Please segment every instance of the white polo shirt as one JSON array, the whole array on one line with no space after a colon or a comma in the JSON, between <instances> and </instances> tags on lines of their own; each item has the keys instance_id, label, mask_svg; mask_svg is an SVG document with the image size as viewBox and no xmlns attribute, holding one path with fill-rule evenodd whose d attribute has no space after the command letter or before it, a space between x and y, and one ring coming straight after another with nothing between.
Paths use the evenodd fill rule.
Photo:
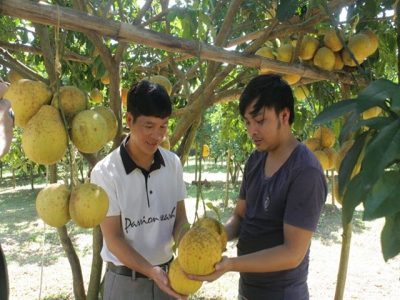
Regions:
<instances>
[{"instance_id":1,"label":"white polo shirt","mask_svg":"<svg viewBox=\"0 0 400 300\"><path fill-rule=\"evenodd\" d=\"M91 182L99 185L107 192L110 204L107 216L121 216L122 228L125 240L138 252L153 265L162 264L170 260L173 254L172 248L174 243L172 234L176 216L177 202L186 198L186 188L183 178L182 165L177 155L163 148L159 147L155 154L153 163L149 172L138 167L128 154L124 146L129 137L119 147L95 165L91 173ZM104 240L101 255L104 261L119 265L123 264L109 250Z\"/></svg>"}]
</instances>

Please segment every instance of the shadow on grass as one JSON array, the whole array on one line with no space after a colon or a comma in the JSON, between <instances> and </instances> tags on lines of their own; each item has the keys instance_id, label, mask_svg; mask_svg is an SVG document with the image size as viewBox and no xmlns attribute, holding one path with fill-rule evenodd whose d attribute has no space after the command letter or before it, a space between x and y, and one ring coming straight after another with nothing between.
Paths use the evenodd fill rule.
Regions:
<instances>
[{"instance_id":1,"label":"shadow on grass","mask_svg":"<svg viewBox=\"0 0 400 300\"><path fill-rule=\"evenodd\" d=\"M17 188L13 190L11 178L5 178L3 177L0 184L0 239L3 249L13 249L6 252L8 261L16 262L21 266L29 264L34 265L41 265L43 252L43 238L44 240L44 262L45 266L55 264L59 258L64 258L66 255L60 241L59 235L57 229L48 225L44 226L36 211L36 198L43 186L45 182L43 178L36 178L34 188L32 190L29 179L17 178L16 184ZM82 238L82 234L87 235L88 239L92 240L92 230L80 228L71 221L66 226L72 242L75 246L78 238ZM75 247L77 252L81 251Z\"/></svg>"},{"instance_id":2,"label":"shadow on grass","mask_svg":"<svg viewBox=\"0 0 400 300\"><path fill-rule=\"evenodd\" d=\"M317 230L313 237L316 240L320 240L324 244L328 244L336 243L340 244L342 242L341 235L343 230L342 221L342 210L335 205L329 204L325 204L319 221ZM353 221L353 233L361 233L369 229L365 223L362 219L362 211L356 210L354 214Z\"/></svg>"}]
</instances>

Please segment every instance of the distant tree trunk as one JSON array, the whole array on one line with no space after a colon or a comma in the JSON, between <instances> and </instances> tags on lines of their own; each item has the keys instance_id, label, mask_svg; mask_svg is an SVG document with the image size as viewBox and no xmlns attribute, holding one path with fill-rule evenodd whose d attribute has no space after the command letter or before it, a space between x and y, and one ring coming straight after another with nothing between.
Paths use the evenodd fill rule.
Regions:
<instances>
[{"instance_id":1,"label":"distant tree trunk","mask_svg":"<svg viewBox=\"0 0 400 300\"><path fill-rule=\"evenodd\" d=\"M30 175L31 189L34 190L34 183L33 168L34 170L32 163L30 166Z\"/></svg>"},{"instance_id":2,"label":"distant tree trunk","mask_svg":"<svg viewBox=\"0 0 400 300\"><path fill-rule=\"evenodd\" d=\"M66 254L71 267L73 278L73 289L76 300L86 300L82 271L79 258L77 255L73 245L67 231L66 226L64 226L57 229L61 240L61 243Z\"/></svg>"},{"instance_id":3,"label":"distant tree trunk","mask_svg":"<svg viewBox=\"0 0 400 300\"><path fill-rule=\"evenodd\" d=\"M101 250L103 245L103 238L101 230L99 225L93 228L93 251L92 266L89 284L87 296L86 300L95 300L99 299L99 295L101 279L101 275L102 271L103 261L100 255Z\"/></svg>"},{"instance_id":4,"label":"distant tree trunk","mask_svg":"<svg viewBox=\"0 0 400 300\"><path fill-rule=\"evenodd\" d=\"M15 173L15 169L12 169L12 179L13 189L17 188L16 187L16 180Z\"/></svg>"},{"instance_id":5,"label":"distant tree trunk","mask_svg":"<svg viewBox=\"0 0 400 300\"><path fill-rule=\"evenodd\" d=\"M225 201L224 206L226 207L228 206L229 194L229 185L230 163L230 157L229 152L228 150L227 161L227 166L226 177L225 194Z\"/></svg>"}]
</instances>

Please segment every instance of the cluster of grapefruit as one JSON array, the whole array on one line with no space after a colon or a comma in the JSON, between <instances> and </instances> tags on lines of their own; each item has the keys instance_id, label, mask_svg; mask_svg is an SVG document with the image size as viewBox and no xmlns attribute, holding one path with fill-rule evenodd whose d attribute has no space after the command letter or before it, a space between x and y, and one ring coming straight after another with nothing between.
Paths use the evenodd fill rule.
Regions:
<instances>
[{"instance_id":1,"label":"cluster of grapefruit","mask_svg":"<svg viewBox=\"0 0 400 300\"><path fill-rule=\"evenodd\" d=\"M26 156L35 163L43 165L55 164L65 156L70 140L79 151L86 153L94 153L100 150L115 137L118 129L118 124L116 116L110 108L101 105L90 108L85 94L74 86L63 86L53 94L45 83L26 79L20 79L13 81L9 78L10 83L4 94L4 98L10 101L15 117L15 125L22 128L22 147ZM36 199L37 212L44 222L50 226L59 227L63 226L72 218L78 226L87 228L97 226L107 213L109 203L107 195L101 187L91 183L78 185L72 188L59 184L52 184L41 190Z\"/></svg>"},{"instance_id":2,"label":"cluster of grapefruit","mask_svg":"<svg viewBox=\"0 0 400 300\"><path fill-rule=\"evenodd\" d=\"M324 35L317 37L310 35L304 35L302 39L298 57L302 63L311 64L328 71L343 69L344 66L356 67L356 61L360 64L369 56L376 52L378 45L378 39L373 30L366 28L355 34L346 36L345 31L341 29L331 28L326 31ZM283 43L276 49L266 46L257 50L255 54L265 57L285 62L292 62L298 60L294 56L298 40L294 40L289 43ZM291 86L300 80L301 76L288 74L283 74L282 76ZM271 72L267 69L261 69L260 72L262 74Z\"/></svg>"}]
</instances>

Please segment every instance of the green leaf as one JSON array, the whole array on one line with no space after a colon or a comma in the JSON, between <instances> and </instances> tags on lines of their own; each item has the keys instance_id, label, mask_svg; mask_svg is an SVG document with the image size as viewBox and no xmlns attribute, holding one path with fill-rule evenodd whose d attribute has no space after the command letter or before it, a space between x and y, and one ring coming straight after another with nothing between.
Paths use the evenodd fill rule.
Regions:
<instances>
[{"instance_id":1,"label":"green leaf","mask_svg":"<svg viewBox=\"0 0 400 300\"><path fill-rule=\"evenodd\" d=\"M400 110L400 93L397 93L393 95L392 100L391 106L392 110Z\"/></svg>"},{"instance_id":2,"label":"green leaf","mask_svg":"<svg viewBox=\"0 0 400 300\"><path fill-rule=\"evenodd\" d=\"M386 217L386 221L383 229L381 233L381 244L383 256L386 263L390 259L396 257L400 252L400 212Z\"/></svg>"},{"instance_id":3,"label":"green leaf","mask_svg":"<svg viewBox=\"0 0 400 300\"><path fill-rule=\"evenodd\" d=\"M281 0L277 8L276 17L282 22L295 13L298 7L298 1L296 0Z\"/></svg>"},{"instance_id":4,"label":"green leaf","mask_svg":"<svg viewBox=\"0 0 400 300\"><path fill-rule=\"evenodd\" d=\"M362 170L349 182L343 201L343 226L347 225L352 219L355 207L365 200L375 184L383 173L385 168L391 163L396 160L400 153L400 119L398 119L390 125L385 127L373 138L371 143L366 147L365 156L362 162Z\"/></svg>"},{"instance_id":5,"label":"green leaf","mask_svg":"<svg viewBox=\"0 0 400 300\"><path fill-rule=\"evenodd\" d=\"M358 115L369 108L382 105L386 100L394 95L399 92L399 86L396 84L386 79L379 79L373 82L362 91L360 93L357 98L356 114Z\"/></svg>"},{"instance_id":6,"label":"green leaf","mask_svg":"<svg viewBox=\"0 0 400 300\"><path fill-rule=\"evenodd\" d=\"M368 138L370 135L369 131L364 133L357 137L353 145L347 153L342 162L340 166L339 179L339 195L341 195L346 188L351 178L353 171L356 166L360 156L364 148Z\"/></svg>"},{"instance_id":7,"label":"green leaf","mask_svg":"<svg viewBox=\"0 0 400 300\"><path fill-rule=\"evenodd\" d=\"M167 21L169 22L173 22L177 16L177 13L175 12L170 12L167 16Z\"/></svg>"},{"instance_id":8,"label":"green leaf","mask_svg":"<svg viewBox=\"0 0 400 300\"><path fill-rule=\"evenodd\" d=\"M374 117L376 118L371 118L366 120L362 120L356 123L352 129L354 131L356 131L365 126L369 127L370 129L379 130L386 126L390 125L391 122L389 118L385 117Z\"/></svg>"},{"instance_id":9,"label":"green leaf","mask_svg":"<svg viewBox=\"0 0 400 300\"><path fill-rule=\"evenodd\" d=\"M351 112L355 110L356 109L357 101L356 99L346 99L348 100L343 100L335 103L329 106L320 112L317 117L313 120L312 125L318 125L329 122L330 121Z\"/></svg>"},{"instance_id":10,"label":"green leaf","mask_svg":"<svg viewBox=\"0 0 400 300\"><path fill-rule=\"evenodd\" d=\"M348 117L345 122L339 135L339 141L340 145L342 145L349 135L358 119L358 115L353 111Z\"/></svg>"},{"instance_id":11,"label":"green leaf","mask_svg":"<svg viewBox=\"0 0 400 300\"><path fill-rule=\"evenodd\" d=\"M374 186L371 192L366 200L364 204L364 211L363 220L371 220L387 216L400 211L400 184L399 186L400 178L400 171L386 171L380 178Z\"/></svg>"}]
</instances>

